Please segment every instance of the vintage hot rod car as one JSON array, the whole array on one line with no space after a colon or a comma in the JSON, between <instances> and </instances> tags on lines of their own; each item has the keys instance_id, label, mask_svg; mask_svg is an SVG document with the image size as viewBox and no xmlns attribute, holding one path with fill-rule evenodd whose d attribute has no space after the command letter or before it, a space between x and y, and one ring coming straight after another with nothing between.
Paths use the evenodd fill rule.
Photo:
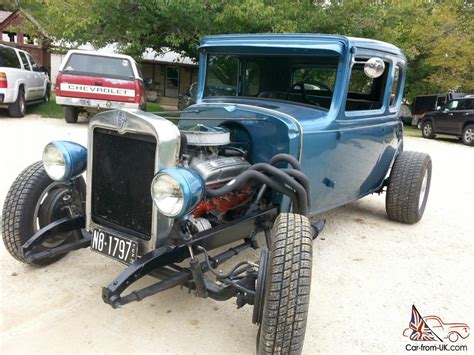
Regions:
<instances>
[{"instance_id":1,"label":"vintage hot rod car","mask_svg":"<svg viewBox=\"0 0 474 355\"><path fill-rule=\"evenodd\" d=\"M339 36L338 35L222 35L203 38L199 48L199 78L196 103L181 112L152 114L133 109L110 111L98 114L90 121L88 148L66 141L53 141L45 147L42 162L36 162L24 170L14 182L7 196L3 210L2 234L6 247L13 257L25 263L44 265L56 261L70 251L88 247L128 265L102 292L103 301L116 308L179 285L191 289L197 296L225 300L235 297L238 306L253 305L253 323L258 324L257 353L301 353L308 311L312 264L312 243L324 226L324 220L307 219L370 194L386 191L386 211L391 220L410 224L418 222L424 213L430 187L431 159L427 154L403 151L403 127L397 116L404 86L406 59L397 47L383 42ZM260 260L238 262L226 272L219 272L218 266L246 249L260 247ZM123 295L126 289L145 275L157 277L156 283ZM257 236L262 231L265 237L259 246ZM86 171L87 185L81 176Z\"/></svg>"}]
</instances>

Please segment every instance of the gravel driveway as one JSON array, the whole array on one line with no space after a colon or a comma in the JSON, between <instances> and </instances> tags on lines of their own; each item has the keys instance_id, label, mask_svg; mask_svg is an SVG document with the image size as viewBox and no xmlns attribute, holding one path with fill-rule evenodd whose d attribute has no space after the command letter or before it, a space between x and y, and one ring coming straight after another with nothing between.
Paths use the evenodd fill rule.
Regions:
<instances>
[{"instance_id":1,"label":"gravel driveway","mask_svg":"<svg viewBox=\"0 0 474 355\"><path fill-rule=\"evenodd\" d=\"M427 140L407 137L405 150L419 150L430 154L433 160L433 179L427 209L421 222L411 227L388 221L385 214L384 196L369 196L357 202L324 214L328 221L325 231L314 243L314 273L308 326L304 353L361 352L404 352L408 340L401 335L410 320L412 303L424 315L436 314L447 322L464 322L473 327L473 289L474 149L452 141ZM203 354L228 352L254 353L257 327L251 324L251 308L247 306L237 311L233 301L217 302L210 299L198 299L177 288L116 310L101 301L101 287L107 285L123 268L120 264L84 249L70 254L62 260L46 268L28 267L12 259L1 244L0 352L111 352L134 353L138 352ZM42 147L51 140L64 139L86 144L87 124L67 125L63 120L43 119L2 119L0 123L0 205L16 175L28 164L41 159ZM465 341L456 344L467 344L472 351L472 335Z\"/></svg>"}]
</instances>

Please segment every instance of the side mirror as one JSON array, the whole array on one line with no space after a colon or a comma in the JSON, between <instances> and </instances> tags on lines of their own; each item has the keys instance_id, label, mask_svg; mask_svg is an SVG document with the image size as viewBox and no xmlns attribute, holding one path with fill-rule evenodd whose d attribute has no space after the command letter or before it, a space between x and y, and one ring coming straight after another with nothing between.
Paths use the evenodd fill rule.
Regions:
<instances>
[{"instance_id":1,"label":"side mirror","mask_svg":"<svg viewBox=\"0 0 474 355\"><path fill-rule=\"evenodd\" d=\"M144 78L144 80L143 80L145 85L149 85L148 86L152 84L153 82L151 78Z\"/></svg>"},{"instance_id":2,"label":"side mirror","mask_svg":"<svg viewBox=\"0 0 474 355\"><path fill-rule=\"evenodd\" d=\"M380 58L376 57L373 57L368 60L367 61L364 66L364 73L370 78L374 79L380 77L383 73L385 69L385 65L384 61Z\"/></svg>"},{"instance_id":3,"label":"side mirror","mask_svg":"<svg viewBox=\"0 0 474 355\"><path fill-rule=\"evenodd\" d=\"M441 109L441 106L437 106L436 109L438 111L442 110Z\"/></svg>"},{"instance_id":4,"label":"side mirror","mask_svg":"<svg viewBox=\"0 0 474 355\"><path fill-rule=\"evenodd\" d=\"M446 106L443 110L444 113L449 112L449 110Z\"/></svg>"}]
</instances>

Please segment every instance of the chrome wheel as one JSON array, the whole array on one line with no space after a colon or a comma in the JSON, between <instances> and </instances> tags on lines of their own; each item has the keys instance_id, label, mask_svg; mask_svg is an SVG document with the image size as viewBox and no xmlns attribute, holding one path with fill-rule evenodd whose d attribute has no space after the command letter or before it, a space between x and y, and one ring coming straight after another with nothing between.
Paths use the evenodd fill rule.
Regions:
<instances>
[{"instance_id":1,"label":"chrome wheel","mask_svg":"<svg viewBox=\"0 0 474 355\"><path fill-rule=\"evenodd\" d=\"M433 132L432 125L430 123L426 123L423 127L423 130L424 136L428 137L432 135L432 130Z\"/></svg>"},{"instance_id":2,"label":"chrome wheel","mask_svg":"<svg viewBox=\"0 0 474 355\"><path fill-rule=\"evenodd\" d=\"M425 198L427 188L428 176L428 172L427 169L424 173L420 192L418 205L418 209L421 209L422 206Z\"/></svg>"},{"instance_id":3,"label":"chrome wheel","mask_svg":"<svg viewBox=\"0 0 474 355\"><path fill-rule=\"evenodd\" d=\"M464 141L468 143L469 144L473 142L474 140L474 129L470 128L469 128L465 130L464 135Z\"/></svg>"}]
</instances>

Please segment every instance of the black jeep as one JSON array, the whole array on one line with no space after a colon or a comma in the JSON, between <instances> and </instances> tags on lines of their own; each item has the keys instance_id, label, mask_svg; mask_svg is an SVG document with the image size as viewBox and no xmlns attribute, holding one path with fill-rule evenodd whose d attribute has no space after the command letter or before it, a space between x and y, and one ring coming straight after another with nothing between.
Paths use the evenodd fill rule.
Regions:
<instances>
[{"instance_id":1,"label":"black jeep","mask_svg":"<svg viewBox=\"0 0 474 355\"><path fill-rule=\"evenodd\" d=\"M459 136L463 143L470 146L474 146L474 95L468 95L462 98L451 100L444 106L438 110L426 113L419 124L422 130L422 134L424 138L434 138L436 134L443 134Z\"/></svg>"}]
</instances>

